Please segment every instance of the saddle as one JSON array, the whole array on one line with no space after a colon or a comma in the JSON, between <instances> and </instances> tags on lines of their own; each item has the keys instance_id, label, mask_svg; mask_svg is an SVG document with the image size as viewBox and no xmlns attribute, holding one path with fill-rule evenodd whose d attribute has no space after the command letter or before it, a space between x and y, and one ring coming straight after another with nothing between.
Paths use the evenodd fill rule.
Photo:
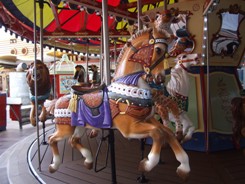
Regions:
<instances>
[{"instance_id":1,"label":"saddle","mask_svg":"<svg viewBox=\"0 0 245 184\"><path fill-rule=\"evenodd\" d=\"M111 118L110 107L108 99L108 91L105 85L102 85L97 88L87 89L81 88L78 95L74 93L72 98L70 101L71 105L73 102L75 104L74 108L72 112L71 121L72 126L84 126L88 124L94 127L101 128L107 128L111 127Z\"/></svg>"},{"instance_id":2,"label":"saddle","mask_svg":"<svg viewBox=\"0 0 245 184\"><path fill-rule=\"evenodd\" d=\"M92 88L83 86L79 86L75 85L71 87L71 92L74 94L78 95L82 95L95 92L96 91L103 90L104 88L105 87L106 87L105 83L104 83L99 86Z\"/></svg>"},{"instance_id":3,"label":"saddle","mask_svg":"<svg viewBox=\"0 0 245 184\"><path fill-rule=\"evenodd\" d=\"M91 108L91 109L99 106L103 101L103 91L106 86L107 85L103 84L99 86L94 88L91 88L83 86L77 86L75 85L71 87L71 93L73 94L68 107L72 112L76 112L77 108L77 103L79 99L83 99L86 105Z\"/></svg>"},{"instance_id":4,"label":"saddle","mask_svg":"<svg viewBox=\"0 0 245 184\"><path fill-rule=\"evenodd\" d=\"M104 91L102 90L98 90L100 91L94 91L94 92L82 95L82 97L80 98L82 98L85 105L90 109L93 116L95 116L99 115L99 109L98 111L99 106L103 103L103 99Z\"/></svg>"}]
</instances>

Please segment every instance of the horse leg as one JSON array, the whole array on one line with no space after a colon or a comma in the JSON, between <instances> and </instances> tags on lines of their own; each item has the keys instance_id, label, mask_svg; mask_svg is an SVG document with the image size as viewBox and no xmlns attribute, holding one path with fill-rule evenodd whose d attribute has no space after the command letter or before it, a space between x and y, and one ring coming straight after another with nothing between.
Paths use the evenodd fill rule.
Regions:
<instances>
[{"instance_id":1,"label":"horse leg","mask_svg":"<svg viewBox=\"0 0 245 184\"><path fill-rule=\"evenodd\" d=\"M56 124L56 130L53 134L49 136L48 141L52 151L53 155L53 160L52 164L49 165L49 172L52 173L56 172L58 169L61 163L61 159L59 154L58 145L57 147L58 141L60 141L71 136L72 135L74 131L74 127L69 126L71 125L61 124Z\"/></svg>"},{"instance_id":2,"label":"horse leg","mask_svg":"<svg viewBox=\"0 0 245 184\"><path fill-rule=\"evenodd\" d=\"M178 140L171 136L168 136L168 142L174 153L176 158L180 163L180 166L178 167L176 173L177 171L178 176L184 180L185 182L188 179L190 170L189 162L189 158L187 154L182 147L178 141Z\"/></svg>"},{"instance_id":3,"label":"horse leg","mask_svg":"<svg viewBox=\"0 0 245 184\"><path fill-rule=\"evenodd\" d=\"M184 181L188 179L190 170L189 162L189 158L187 154L180 144L179 142L173 134L171 130L166 127L165 128L162 124L158 123L160 127L161 128L164 135L165 141L169 144L175 155L176 159L180 162L180 166L178 167L176 173L177 171L178 176L184 180ZM152 123L154 123L153 121Z\"/></svg>"},{"instance_id":4,"label":"horse leg","mask_svg":"<svg viewBox=\"0 0 245 184\"><path fill-rule=\"evenodd\" d=\"M171 101L169 104L170 113L172 114L175 120L175 135L178 141L180 142L182 141L184 137L183 132L182 124L180 120L180 113L179 108L177 103L174 102L176 101Z\"/></svg>"},{"instance_id":5,"label":"horse leg","mask_svg":"<svg viewBox=\"0 0 245 184\"><path fill-rule=\"evenodd\" d=\"M161 129L155 126L155 125L145 121L140 121L129 116L124 116L118 115L118 116L114 118L114 124L117 128L122 134L125 138L140 139L150 137L153 139L152 149L148 155L148 158L143 159L140 163L139 168L139 170L143 172L146 171L150 171L159 163L160 157L160 153L163 142L163 134ZM160 123L154 118L150 118L155 120L159 125Z\"/></svg>"},{"instance_id":6,"label":"horse leg","mask_svg":"<svg viewBox=\"0 0 245 184\"><path fill-rule=\"evenodd\" d=\"M183 112L181 115L181 117L183 125L183 131L185 136L184 137L182 141L183 142L185 142L191 139L193 134L195 130L195 127L194 127L192 122L187 115L186 112Z\"/></svg>"},{"instance_id":7,"label":"horse leg","mask_svg":"<svg viewBox=\"0 0 245 184\"><path fill-rule=\"evenodd\" d=\"M31 103L31 107L30 114L29 119L30 117L30 121L33 127L34 126L35 128L36 125L35 112L36 114L35 103Z\"/></svg>"},{"instance_id":8,"label":"horse leg","mask_svg":"<svg viewBox=\"0 0 245 184\"><path fill-rule=\"evenodd\" d=\"M140 163L139 167L139 171L143 172L146 171L150 171L159 163L161 150L163 143L164 143L162 131L159 129L155 127L154 128L152 127L149 133L149 134L153 141L152 147L150 152L147 157L148 158L143 159ZM144 128L143 126L142 128ZM147 128L146 126L145 128Z\"/></svg>"},{"instance_id":9,"label":"horse leg","mask_svg":"<svg viewBox=\"0 0 245 184\"><path fill-rule=\"evenodd\" d=\"M184 136L183 135L182 125L179 118L179 109L178 105L175 101L168 97L162 95L156 99L155 102L155 107L156 111L161 117L163 121L164 126L169 127L169 113L172 114L175 119L176 130L175 131L176 138L180 141L182 140Z\"/></svg>"},{"instance_id":10,"label":"horse leg","mask_svg":"<svg viewBox=\"0 0 245 184\"><path fill-rule=\"evenodd\" d=\"M169 119L167 108L163 107L163 106L156 103L155 106L155 110L156 112L160 117L164 126L169 127L170 122Z\"/></svg>"},{"instance_id":11,"label":"horse leg","mask_svg":"<svg viewBox=\"0 0 245 184\"><path fill-rule=\"evenodd\" d=\"M41 104L41 108L42 108L41 112L39 116L39 120L44 123L45 122L47 118L47 114L46 107L44 107L44 104Z\"/></svg>"},{"instance_id":12,"label":"horse leg","mask_svg":"<svg viewBox=\"0 0 245 184\"><path fill-rule=\"evenodd\" d=\"M75 129L74 134L73 134L71 139L70 142L71 146L77 149L82 155L85 158L84 163L85 167L90 170L91 169L93 168L93 158L92 154L90 150L84 147L83 146L81 143L81 138L84 133L86 133L86 128L82 126L77 126Z\"/></svg>"}]
</instances>

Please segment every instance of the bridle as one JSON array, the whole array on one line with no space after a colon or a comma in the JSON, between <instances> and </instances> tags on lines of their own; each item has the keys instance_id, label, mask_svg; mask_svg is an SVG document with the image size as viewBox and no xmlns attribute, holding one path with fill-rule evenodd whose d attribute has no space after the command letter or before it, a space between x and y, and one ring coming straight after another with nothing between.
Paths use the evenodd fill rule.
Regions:
<instances>
[{"instance_id":1,"label":"bridle","mask_svg":"<svg viewBox=\"0 0 245 184\"><path fill-rule=\"evenodd\" d=\"M191 71L182 63L188 63L196 60L194 59L180 59L182 60L178 60L178 64L186 71L189 72L187 71Z\"/></svg>"},{"instance_id":2,"label":"bridle","mask_svg":"<svg viewBox=\"0 0 245 184\"><path fill-rule=\"evenodd\" d=\"M148 74L160 63L165 59L166 52L162 54L163 55L159 58L151 65L151 63L153 55L154 45L159 43L168 46L168 44L166 40L161 38L154 38L152 34L150 34L149 42L144 45L137 48L130 43L128 43L131 49L134 53L132 54L128 60L128 61L137 62L142 64L146 73ZM142 51L147 51L145 52L150 53L147 57L147 58L142 57L140 54Z\"/></svg>"}]
</instances>

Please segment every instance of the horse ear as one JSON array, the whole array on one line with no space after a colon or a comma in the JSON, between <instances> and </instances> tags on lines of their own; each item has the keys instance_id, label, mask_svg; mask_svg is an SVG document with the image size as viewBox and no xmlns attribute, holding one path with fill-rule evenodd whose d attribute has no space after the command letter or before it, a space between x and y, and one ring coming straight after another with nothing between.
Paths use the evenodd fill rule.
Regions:
<instances>
[{"instance_id":1,"label":"horse ear","mask_svg":"<svg viewBox=\"0 0 245 184\"><path fill-rule=\"evenodd\" d=\"M148 15L142 15L144 16L140 16L141 21L145 24L148 24L153 22L155 20L153 19Z\"/></svg>"}]
</instances>

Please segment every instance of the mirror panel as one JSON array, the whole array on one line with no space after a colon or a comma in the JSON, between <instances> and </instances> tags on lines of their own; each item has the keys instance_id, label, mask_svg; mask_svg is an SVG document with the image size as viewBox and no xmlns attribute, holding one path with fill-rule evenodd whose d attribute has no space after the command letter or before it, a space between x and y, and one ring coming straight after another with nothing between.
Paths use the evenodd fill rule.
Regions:
<instances>
[{"instance_id":1,"label":"mirror panel","mask_svg":"<svg viewBox=\"0 0 245 184\"><path fill-rule=\"evenodd\" d=\"M234 5L230 5L229 9L222 9L217 12L221 20L221 25L220 29L218 33L214 34L211 42L211 48L213 55L219 55L223 57L225 56L229 56L233 57L233 56L240 44L241 40L239 30L239 26L244 18L245 12L241 11L239 6L236 4Z\"/></svg>"}]
</instances>

